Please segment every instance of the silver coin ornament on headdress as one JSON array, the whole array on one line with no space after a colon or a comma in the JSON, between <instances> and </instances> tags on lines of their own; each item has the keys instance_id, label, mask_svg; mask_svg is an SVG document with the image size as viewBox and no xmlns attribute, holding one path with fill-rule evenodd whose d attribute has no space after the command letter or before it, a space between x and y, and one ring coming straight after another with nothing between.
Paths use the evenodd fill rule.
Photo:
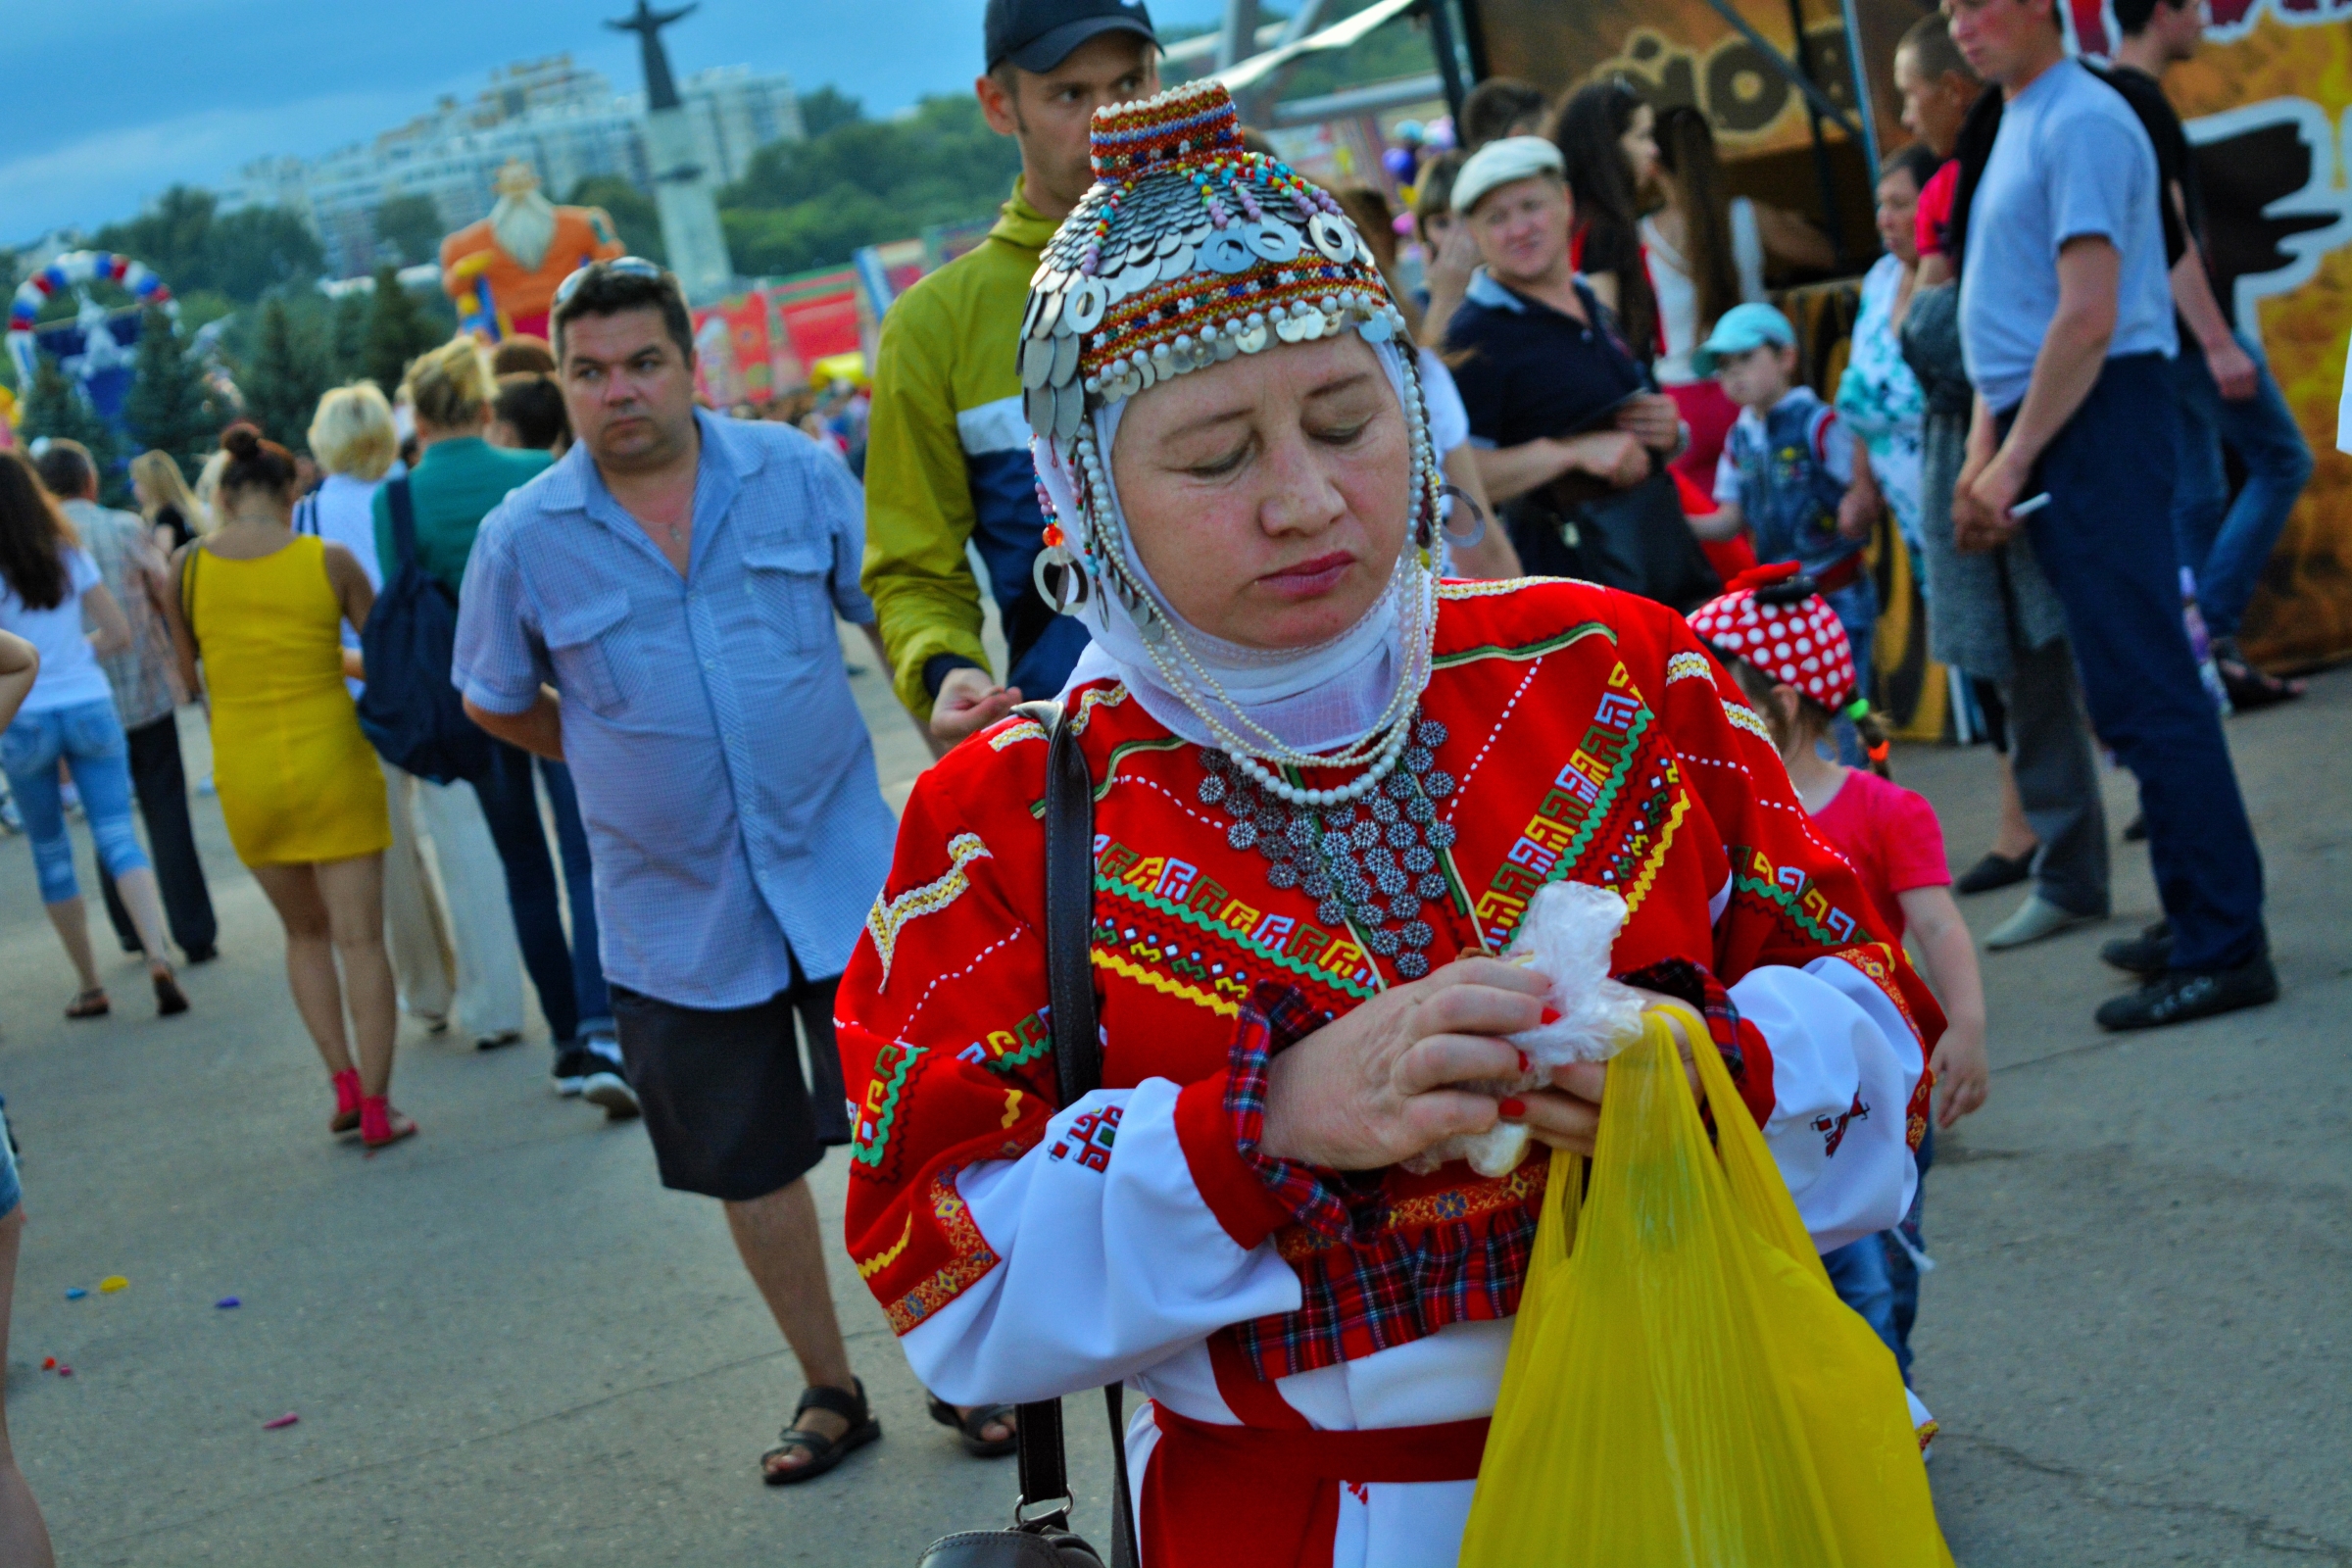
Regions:
<instances>
[{"instance_id":1,"label":"silver coin ornament on headdress","mask_svg":"<svg viewBox=\"0 0 2352 1568\"><path fill-rule=\"evenodd\" d=\"M1040 487L1049 525L1035 570L1040 594L1060 612L1075 610L1091 593L1108 592L1140 629L1162 672L1246 770L1279 795L1355 800L1375 786L1404 750L1427 667L1435 614L1433 552L1444 477L1431 443L1405 322L1365 241L1336 200L1283 163L1246 149L1228 91L1211 79L1097 112L1091 133L1096 183L1048 243L1034 276L1017 348L1028 423L1070 478L1077 516L1063 516ZM1172 377L1278 346L1318 340L1352 329L1370 344L1391 346L1411 445L1411 543L1392 590L1402 595L1408 670L1372 733L1337 753L1298 754L1238 712L1131 567L1093 416ZM1337 790L1300 790L1260 763L1298 768L1371 765L1374 770ZM1190 694L1205 686L1220 701L1198 704Z\"/></svg>"},{"instance_id":2,"label":"silver coin ornament on headdress","mask_svg":"<svg viewBox=\"0 0 2352 1568\"><path fill-rule=\"evenodd\" d=\"M1437 809L1455 782L1433 761L1446 727L1418 710L1432 668L1437 606L1434 551L1443 486L1406 324L1365 241L1336 201L1280 161L1248 151L1225 87L1207 80L1096 114L1092 133L1096 184L1049 242L1035 275L1017 345L1026 415L1036 435L1046 529L1035 572L1040 594L1059 612L1122 618L1134 627L1158 681L1216 743L1204 751L1200 803L1229 815L1228 842L1265 857L1271 883L1317 899L1318 918L1349 925L1366 951L1389 959L1405 980L1428 974L1434 931L1425 906L1447 896L1440 861L1455 831ZM1411 445L1409 541L1373 614L1394 615L1396 688L1354 742L1311 753L1290 746L1236 700L1160 600L1133 553L1105 465L1105 412L1167 379L1278 346L1321 340L1350 329L1374 346L1399 396ZM1361 769L1341 785L1308 787L1306 773Z\"/></svg>"}]
</instances>

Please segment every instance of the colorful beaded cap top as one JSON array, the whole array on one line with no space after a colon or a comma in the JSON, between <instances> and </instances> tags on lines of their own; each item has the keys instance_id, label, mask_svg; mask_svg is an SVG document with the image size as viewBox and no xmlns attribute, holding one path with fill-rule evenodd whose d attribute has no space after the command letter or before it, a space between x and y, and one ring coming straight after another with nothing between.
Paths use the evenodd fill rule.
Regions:
<instances>
[{"instance_id":1,"label":"colorful beaded cap top","mask_svg":"<svg viewBox=\"0 0 2352 1568\"><path fill-rule=\"evenodd\" d=\"M1375 343L1402 333L1404 324L1365 242L1334 199L1278 161L1246 150L1233 104L1223 84L1210 80L1184 84L1152 99L1098 110L1092 127L1092 163L1099 181L1054 234L1034 276L1019 347L1026 412L1036 434L1067 445L1089 412L1139 393L1156 381L1276 343L1307 341L1353 326Z\"/></svg>"}]
</instances>

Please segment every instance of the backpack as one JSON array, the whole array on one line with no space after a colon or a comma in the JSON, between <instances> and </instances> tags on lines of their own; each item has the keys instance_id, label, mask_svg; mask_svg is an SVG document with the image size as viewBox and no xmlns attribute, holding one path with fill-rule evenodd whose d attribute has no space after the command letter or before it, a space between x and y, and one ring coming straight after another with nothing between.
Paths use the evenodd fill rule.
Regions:
<instances>
[{"instance_id":1,"label":"backpack","mask_svg":"<svg viewBox=\"0 0 2352 1568\"><path fill-rule=\"evenodd\" d=\"M464 712L461 695L452 683L457 608L454 596L418 564L412 498L407 477L391 479L386 489L395 560L361 635L367 676L358 704L360 726L381 757L398 768L440 784L480 779L488 773L492 756L490 737Z\"/></svg>"}]
</instances>

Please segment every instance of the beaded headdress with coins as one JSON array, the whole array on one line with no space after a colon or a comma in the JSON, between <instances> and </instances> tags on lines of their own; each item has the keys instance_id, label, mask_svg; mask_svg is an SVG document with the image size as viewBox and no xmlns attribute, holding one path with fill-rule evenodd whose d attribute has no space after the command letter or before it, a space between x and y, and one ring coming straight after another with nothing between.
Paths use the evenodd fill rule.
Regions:
<instances>
[{"instance_id":1,"label":"beaded headdress with coins","mask_svg":"<svg viewBox=\"0 0 2352 1568\"><path fill-rule=\"evenodd\" d=\"M1412 445L1410 537L1391 591L1399 594L1407 667L1396 697L1371 732L1342 751L1299 755L1224 705L1187 701L1238 759L1312 767L1373 765L1366 787L1395 765L1427 674L1435 609L1433 557L1444 477L1431 443L1406 325L1368 245L1336 200L1282 162L1247 149L1229 93L1209 79L1097 112L1092 128L1093 186L1047 245L1033 278L1018 346L1020 375L1041 471L1059 481L1040 487L1048 524L1035 574L1042 597L1066 613L1097 592L1110 595L1139 630L1167 685L1178 694L1216 684L1161 612L1128 550L1097 417L1158 383L1240 356L1353 331L1380 350L1400 396Z\"/></svg>"}]
</instances>

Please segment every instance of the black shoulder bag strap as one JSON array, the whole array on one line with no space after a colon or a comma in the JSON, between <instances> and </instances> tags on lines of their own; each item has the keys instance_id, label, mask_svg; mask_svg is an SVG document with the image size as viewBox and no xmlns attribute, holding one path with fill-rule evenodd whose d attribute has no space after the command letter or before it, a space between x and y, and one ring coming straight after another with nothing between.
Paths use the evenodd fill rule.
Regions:
<instances>
[{"instance_id":1,"label":"black shoulder bag strap","mask_svg":"<svg viewBox=\"0 0 2352 1568\"><path fill-rule=\"evenodd\" d=\"M387 504L397 565L404 568L416 563L416 542L412 494L408 478L404 476L389 480L386 488Z\"/></svg>"},{"instance_id":2,"label":"black shoulder bag strap","mask_svg":"<svg viewBox=\"0 0 2352 1568\"><path fill-rule=\"evenodd\" d=\"M1050 1015L1059 1097L1064 1107L1101 1086L1101 1046L1092 981L1091 935L1094 896L1094 782L1078 741L1057 701L1022 704L1018 710L1042 725L1051 737L1045 802L1045 869ZM1019 1513L1038 1503L1056 1504L1065 1516L1070 1505L1059 1398L1018 1405ZM1139 1562L1126 1458L1122 1385L1114 1383L1104 1389L1113 1452L1112 1568L1136 1568Z\"/></svg>"}]
</instances>

